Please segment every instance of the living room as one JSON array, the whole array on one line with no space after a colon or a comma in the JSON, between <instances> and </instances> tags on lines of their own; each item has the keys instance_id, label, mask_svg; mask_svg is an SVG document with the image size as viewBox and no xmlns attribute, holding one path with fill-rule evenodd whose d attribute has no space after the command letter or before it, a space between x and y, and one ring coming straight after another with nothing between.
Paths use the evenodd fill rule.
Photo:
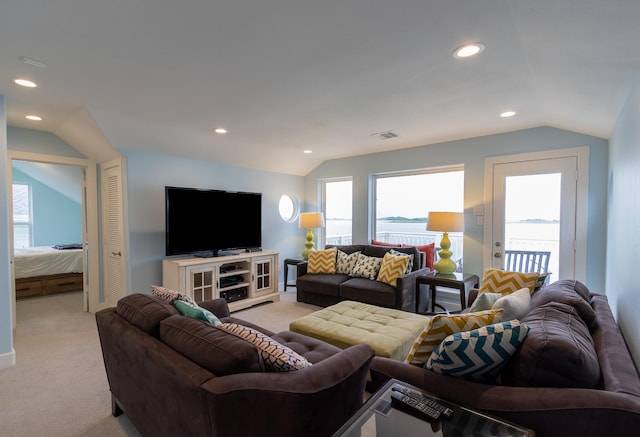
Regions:
<instances>
[{"instance_id":1,"label":"living room","mask_svg":"<svg viewBox=\"0 0 640 437\"><path fill-rule=\"evenodd\" d=\"M553 115L542 123L503 131L414 144L409 148L391 147L385 151L385 143L375 144L382 150L323 160L303 174L262 170L220 162L172 156L168 151L154 153L136 149L136 142L154 142L155 135L150 128L148 136L114 137L113 146L125 159L127 207L129 292L146 292L150 284L162 282L161 262L164 257L164 186L169 185L263 192L263 247L278 251L281 259L298 256L304 241L304 232L294 223L284 223L277 214L277 202L282 193L292 193L302 201L302 211L319 210L318 183L319 179L352 176L354 185L354 241L369 242L369 179L372 174L463 164L465 171L465 213L471 218L471 207L484 204L484 161L486 157L581 147L589 147L589 199L586 247L578 249L586 251L585 282L592 291L605 293L636 361L640 360L640 324L634 310L640 305L640 295L635 289L635 271L639 257L638 230L635 221L640 203L640 187L637 176L640 172L640 130L636 122L640 117L640 80L637 69L630 73L634 84L624 92L622 110L610 115L615 121L608 135L598 136L556 127ZM8 121L8 110L3 108L0 118L7 127L0 136L1 153L0 178L7 181L8 151L26 151L48 155L52 143L61 141L57 135L15 125ZM0 277L7 278L0 289L0 355L12 354L11 298L8 242L3 240L0 258ZM474 224L466 227L464 248L465 268L479 274L483 271L483 228ZM3 181L2 208L4 217L8 214L7 187ZM36 145L21 143L16 138L40 137ZM7 235L9 228L6 218L1 218L0 227ZM173 145L178 148L184 139L180 138ZM418 193L417 200L429 193ZM3 99L10 108L11 99Z\"/></svg>"}]
</instances>

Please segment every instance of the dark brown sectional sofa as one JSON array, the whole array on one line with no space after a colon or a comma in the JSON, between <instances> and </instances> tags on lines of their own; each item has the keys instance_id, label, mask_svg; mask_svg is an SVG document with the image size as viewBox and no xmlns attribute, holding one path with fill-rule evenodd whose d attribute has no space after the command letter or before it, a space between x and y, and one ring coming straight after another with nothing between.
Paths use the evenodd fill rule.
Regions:
<instances>
[{"instance_id":1,"label":"dark brown sectional sofa","mask_svg":"<svg viewBox=\"0 0 640 437\"><path fill-rule=\"evenodd\" d=\"M234 436L247 435L292 436L331 435L361 406L373 349L366 345L359 345L343 350L318 340L288 331L276 334L230 315L226 301L219 299L200 303L224 322L236 323L256 329L306 358L313 365L299 370L284 372L267 372L259 352L253 344L198 320L183 316L170 304L150 295L134 294L122 298L115 307L96 312L96 319L112 401L114 416L124 412L139 431L146 436Z\"/></svg>"},{"instance_id":2,"label":"dark brown sectional sofa","mask_svg":"<svg viewBox=\"0 0 640 437\"><path fill-rule=\"evenodd\" d=\"M398 378L446 400L499 417L536 431L536 437L631 436L640 433L640 380L638 372L604 295L590 293L582 283L570 280L561 280L539 290L532 296L530 312L519 320L531 328L520 348L502 369L494 384L475 382L457 377L447 376L416 366L385 358L375 357L371 366L371 389L377 388L390 378ZM475 289L470 297L470 305L477 293Z\"/></svg>"},{"instance_id":3,"label":"dark brown sectional sofa","mask_svg":"<svg viewBox=\"0 0 640 437\"><path fill-rule=\"evenodd\" d=\"M396 251L413 255L414 262L411 272L399 278L395 287L379 281L337 273L333 274L307 274L307 262L297 264L297 277L296 284L298 301L325 307L332 305L344 300L349 300L412 312L416 312L416 277L428 273L428 269L423 267L425 263L424 254L414 247L389 247L370 245L349 245L337 246L327 245L326 248L336 247L345 253L350 254L358 251L368 256L381 258L392 249ZM428 297L421 296L420 302L428 302Z\"/></svg>"}]
</instances>

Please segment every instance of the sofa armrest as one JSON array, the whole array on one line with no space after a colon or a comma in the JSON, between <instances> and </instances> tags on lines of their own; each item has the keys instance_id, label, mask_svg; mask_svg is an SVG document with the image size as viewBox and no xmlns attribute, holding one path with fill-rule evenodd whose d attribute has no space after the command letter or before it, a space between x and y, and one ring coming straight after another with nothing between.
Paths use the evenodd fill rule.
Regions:
<instances>
[{"instance_id":1,"label":"sofa armrest","mask_svg":"<svg viewBox=\"0 0 640 437\"><path fill-rule=\"evenodd\" d=\"M297 271L296 272L297 277L307 274L307 271L308 261L303 261L299 263L296 266Z\"/></svg>"},{"instance_id":2,"label":"sofa armrest","mask_svg":"<svg viewBox=\"0 0 640 437\"><path fill-rule=\"evenodd\" d=\"M348 348L304 369L290 372L246 373L213 378L202 385L207 394L206 398L211 418L213 435L331 435L362 406L369 366L375 352L369 345L360 344ZM287 420L273 420L281 415L286 412Z\"/></svg>"},{"instance_id":3,"label":"sofa armrest","mask_svg":"<svg viewBox=\"0 0 640 437\"><path fill-rule=\"evenodd\" d=\"M411 312L415 312L416 308L416 277L427 274L430 270L427 268L421 268L423 269L416 270L398 278L396 288L396 307L405 311Z\"/></svg>"},{"instance_id":4,"label":"sofa armrest","mask_svg":"<svg viewBox=\"0 0 640 437\"><path fill-rule=\"evenodd\" d=\"M199 305L203 308L207 309L213 313L219 318L229 317L230 313L228 305L225 299L221 298L212 299L207 301L200 302Z\"/></svg>"}]
</instances>

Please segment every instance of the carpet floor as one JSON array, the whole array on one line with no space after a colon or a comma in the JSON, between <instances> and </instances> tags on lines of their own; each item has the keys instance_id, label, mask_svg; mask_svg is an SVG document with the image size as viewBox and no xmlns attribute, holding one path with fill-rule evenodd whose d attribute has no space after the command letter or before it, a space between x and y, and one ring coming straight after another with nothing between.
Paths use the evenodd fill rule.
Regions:
<instances>
[{"instance_id":1,"label":"carpet floor","mask_svg":"<svg viewBox=\"0 0 640 437\"><path fill-rule=\"evenodd\" d=\"M16 366L0 371L0 436L15 437L47 436L52 437L89 436L101 437L140 436L124 414L114 418L111 414L111 400L95 322L94 314L82 311L82 293L78 292L22 300L18 301L16 307L17 326L14 335L14 348L16 352ZM281 301L257 306L233 313L237 317L254 323L276 332L287 330L291 321L316 311L319 307L297 302L295 292L281 292Z\"/></svg>"}]
</instances>

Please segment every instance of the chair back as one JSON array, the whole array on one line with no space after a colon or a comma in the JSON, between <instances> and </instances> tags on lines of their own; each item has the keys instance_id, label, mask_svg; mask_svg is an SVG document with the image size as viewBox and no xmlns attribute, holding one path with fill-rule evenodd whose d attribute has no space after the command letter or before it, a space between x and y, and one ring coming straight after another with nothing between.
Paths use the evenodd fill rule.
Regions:
<instances>
[{"instance_id":1,"label":"chair back","mask_svg":"<svg viewBox=\"0 0 640 437\"><path fill-rule=\"evenodd\" d=\"M505 250L505 262L504 269L508 271L516 271L526 273L533 272L544 273L548 273L548 265L551 252L547 251L534 251L512 250Z\"/></svg>"}]
</instances>

